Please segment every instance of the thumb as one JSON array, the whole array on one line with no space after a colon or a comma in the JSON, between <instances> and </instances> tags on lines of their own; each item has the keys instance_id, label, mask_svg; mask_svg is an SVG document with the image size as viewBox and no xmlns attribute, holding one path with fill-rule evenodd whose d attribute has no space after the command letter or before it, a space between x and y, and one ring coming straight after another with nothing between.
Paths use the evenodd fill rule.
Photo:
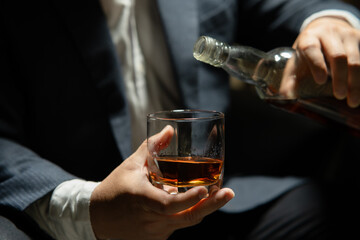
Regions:
<instances>
[{"instance_id":1,"label":"thumb","mask_svg":"<svg viewBox=\"0 0 360 240\"><path fill-rule=\"evenodd\" d=\"M156 162L155 164L154 158L158 153L161 150L167 147L170 143L171 139L174 134L174 129L172 126L168 125L166 126L165 126L161 132L154 135L148 138L143 144L143 146L147 146L146 153L147 151L147 167L149 172L157 173L157 174L161 175L158 168Z\"/></svg>"},{"instance_id":2,"label":"thumb","mask_svg":"<svg viewBox=\"0 0 360 240\"><path fill-rule=\"evenodd\" d=\"M161 150L165 148L169 145L174 134L174 129L172 126L168 125L164 127L162 131L148 138L147 143L147 147L152 156L153 155L157 153Z\"/></svg>"},{"instance_id":3,"label":"thumb","mask_svg":"<svg viewBox=\"0 0 360 240\"><path fill-rule=\"evenodd\" d=\"M148 161L161 150L167 147L169 144L173 135L174 135L174 129L172 126L168 125L164 127L162 131L150 137L142 143L136 151L130 158L133 161L135 161L141 164L144 164L148 158Z\"/></svg>"},{"instance_id":4,"label":"thumb","mask_svg":"<svg viewBox=\"0 0 360 240\"><path fill-rule=\"evenodd\" d=\"M138 166L144 166L148 163L150 166L148 167L155 166L152 159L152 156L156 154L161 150L167 147L169 144L173 135L174 135L174 129L172 126L168 125L164 127L162 131L150 137L142 143L134 153L121 164L123 165L129 162L129 165L133 166L134 162Z\"/></svg>"}]
</instances>

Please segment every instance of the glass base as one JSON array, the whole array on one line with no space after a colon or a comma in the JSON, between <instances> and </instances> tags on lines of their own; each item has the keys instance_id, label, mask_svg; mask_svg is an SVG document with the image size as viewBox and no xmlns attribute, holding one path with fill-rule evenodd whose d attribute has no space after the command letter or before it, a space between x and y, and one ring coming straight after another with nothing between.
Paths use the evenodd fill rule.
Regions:
<instances>
[{"instance_id":1,"label":"glass base","mask_svg":"<svg viewBox=\"0 0 360 240\"><path fill-rule=\"evenodd\" d=\"M213 188L221 188L222 182L223 181L218 181L217 183L209 185L190 186L186 187L177 187L163 184L159 183L154 183L153 181L153 185L157 187L162 189L170 194L174 194L183 193L195 187L204 187L208 190L209 194L210 192Z\"/></svg>"}]
</instances>

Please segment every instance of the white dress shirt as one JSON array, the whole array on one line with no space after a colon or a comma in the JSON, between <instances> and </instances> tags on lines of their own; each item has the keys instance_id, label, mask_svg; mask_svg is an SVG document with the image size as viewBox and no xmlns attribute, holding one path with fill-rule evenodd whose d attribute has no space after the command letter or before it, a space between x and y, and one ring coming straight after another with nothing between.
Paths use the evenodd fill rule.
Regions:
<instances>
[{"instance_id":1,"label":"white dress shirt","mask_svg":"<svg viewBox=\"0 0 360 240\"><path fill-rule=\"evenodd\" d=\"M134 152L146 138L146 115L151 112L172 109L179 105L179 94L175 84L171 66L162 29L162 25L158 11L156 1L152 0L100 0L105 14L107 18L109 29L120 60L123 77L125 83L126 93L131 115L132 131L132 147Z\"/></svg>"},{"instance_id":2,"label":"white dress shirt","mask_svg":"<svg viewBox=\"0 0 360 240\"><path fill-rule=\"evenodd\" d=\"M133 140L132 145L134 149L146 138L146 114L150 112L177 108L179 101L179 95L174 82L168 54L155 1L151 0L100 0L102 6L107 19L112 38L118 52L126 88L126 95L131 111ZM26 211L40 226L44 230L56 239L87 240L96 240L90 223L89 208L91 193L99 183L76 179L62 183L52 192L29 206ZM327 10L316 13L304 21L301 30L315 19L324 16L334 16L345 19L355 27L360 29L360 21L350 13L337 10Z\"/></svg>"}]
</instances>

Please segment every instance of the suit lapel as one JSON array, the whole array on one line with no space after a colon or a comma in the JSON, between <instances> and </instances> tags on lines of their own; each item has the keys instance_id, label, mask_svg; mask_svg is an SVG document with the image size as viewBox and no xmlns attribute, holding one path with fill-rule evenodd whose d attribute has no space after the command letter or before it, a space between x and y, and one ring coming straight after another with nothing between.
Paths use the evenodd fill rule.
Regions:
<instances>
[{"instance_id":1,"label":"suit lapel","mask_svg":"<svg viewBox=\"0 0 360 240\"><path fill-rule=\"evenodd\" d=\"M199 23L197 7L197 1L193 0L171 0L173 1L165 0L158 0L158 5L161 18L164 24L165 36L170 50L170 54L174 67L176 78L182 91L185 105L190 108L194 108L198 106L199 102L198 95L198 79L196 78L197 74L197 64L192 54L193 50L193 46L197 39L199 34Z\"/></svg>"},{"instance_id":2,"label":"suit lapel","mask_svg":"<svg viewBox=\"0 0 360 240\"><path fill-rule=\"evenodd\" d=\"M91 77L88 81L93 81L99 92L100 98L107 108L113 133L123 158L125 158L131 154L131 148L130 121L124 91L118 60L108 29L105 16L102 11L100 4L97 0L79 0L73 1L69 0L57 1L53 0L63 18L66 22L85 65L89 72Z\"/></svg>"},{"instance_id":3,"label":"suit lapel","mask_svg":"<svg viewBox=\"0 0 360 240\"><path fill-rule=\"evenodd\" d=\"M124 158L131 154L131 146L130 121L120 72L118 61L107 26L105 17L97 0L82 0L72 1L68 0L58 1L53 1L67 24L81 55L94 83L99 90L101 98L106 104L108 108L112 130L121 152ZM198 93L199 89L198 85L196 61L192 56L193 45L197 39L199 32L199 28L197 10L197 2L192 0L187 1L177 0L157 0L159 9L160 15L164 24L165 36L167 42L170 50L170 54L174 66L175 74L182 92L185 105L190 108L195 108L199 105Z\"/></svg>"}]
</instances>

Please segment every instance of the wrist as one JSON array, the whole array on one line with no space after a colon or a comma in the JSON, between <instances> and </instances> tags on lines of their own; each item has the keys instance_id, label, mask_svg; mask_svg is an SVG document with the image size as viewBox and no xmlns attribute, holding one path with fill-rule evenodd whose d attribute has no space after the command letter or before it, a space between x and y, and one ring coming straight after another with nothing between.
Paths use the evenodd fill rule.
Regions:
<instances>
[{"instance_id":1,"label":"wrist","mask_svg":"<svg viewBox=\"0 0 360 240\"><path fill-rule=\"evenodd\" d=\"M304 30L310 23L317 19L325 17L330 17L340 19L347 22L348 23L353 27L357 29L360 29L360 21L356 16L351 13L347 11L341 10L329 9L331 10L326 10L320 11L311 15L307 18L305 20L302 25L300 29L300 32Z\"/></svg>"},{"instance_id":2,"label":"wrist","mask_svg":"<svg viewBox=\"0 0 360 240\"><path fill-rule=\"evenodd\" d=\"M90 222L89 211L90 196L92 192L99 183L75 179L74 180L66 181L57 186L52 193L32 204L26 211L39 225L40 227L55 239L96 239Z\"/></svg>"}]
</instances>

